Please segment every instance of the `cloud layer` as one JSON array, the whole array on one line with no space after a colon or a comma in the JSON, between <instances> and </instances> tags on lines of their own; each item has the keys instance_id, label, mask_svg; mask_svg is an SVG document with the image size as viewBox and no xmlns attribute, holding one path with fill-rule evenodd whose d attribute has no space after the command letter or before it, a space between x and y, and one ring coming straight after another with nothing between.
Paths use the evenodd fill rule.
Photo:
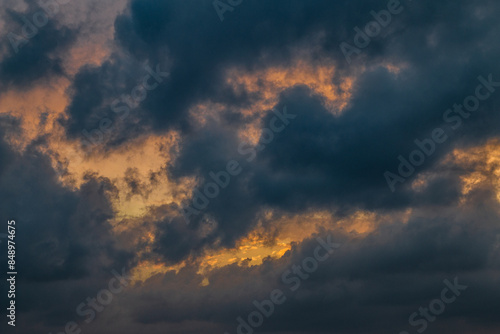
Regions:
<instances>
[{"instance_id":1,"label":"cloud layer","mask_svg":"<svg viewBox=\"0 0 500 334\"><path fill-rule=\"evenodd\" d=\"M256 310L254 302L269 299L274 289L282 290L286 299L255 331L270 333L407 333L498 333L500 234L499 137L500 68L497 60L500 4L494 1L274 1L270 2L133 0L108 7L90 0L78 4L66 3L15 50L8 38L22 33L27 20L44 10L39 3L3 1L0 64L0 192L1 221L16 219L18 275L18 333L60 332L70 320L92 333L237 333L239 322ZM124 269L134 281L88 324L76 310L78 305L106 288L115 271ZM313 255L319 241L329 236L342 246L304 278L294 271L300 286L292 291L281 276ZM446 139L391 190L384 173L401 174L401 157L409 161L420 142L432 137L434 129L442 129ZM448 279L468 286L436 319L413 324L409 317L439 297ZM340 45L344 42L356 47L359 31L390 5L402 10L347 62ZM469 112L468 97L478 95L478 86L490 95ZM213 4L226 8L222 21ZM213 178L226 173L228 184ZM207 196L210 182L218 195ZM196 211L186 219L186 207ZM81 50L96 50L90 57ZM77 12L89 13L75 20Z\"/></svg>"}]
</instances>

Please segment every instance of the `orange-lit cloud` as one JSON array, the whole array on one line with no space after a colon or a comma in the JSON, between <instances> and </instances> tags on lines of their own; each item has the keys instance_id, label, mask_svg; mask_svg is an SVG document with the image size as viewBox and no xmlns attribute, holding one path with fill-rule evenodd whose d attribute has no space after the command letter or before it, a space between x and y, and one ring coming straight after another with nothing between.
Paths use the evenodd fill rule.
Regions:
<instances>
[{"instance_id":1,"label":"orange-lit cloud","mask_svg":"<svg viewBox=\"0 0 500 334\"><path fill-rule=\"evenodd\" d=\"M445 163L455 164L462 167L469 172L461 176L462 186L462 194L465 196L470 193L475 189L487 186L493 186L497 193L497 198L500 202L500 140L494 139L489 141L484 145L474 147L462 150L456 149L446 157Z\"/></svg>"}]
</instances>

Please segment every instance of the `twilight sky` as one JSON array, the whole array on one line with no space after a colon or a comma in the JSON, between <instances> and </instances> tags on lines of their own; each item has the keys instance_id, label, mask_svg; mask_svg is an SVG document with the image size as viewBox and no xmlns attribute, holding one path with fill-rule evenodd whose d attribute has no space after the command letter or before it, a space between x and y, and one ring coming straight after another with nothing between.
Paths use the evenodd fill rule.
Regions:
<instances>
[{"instance_id":1,"label":"twilight sky","mask_svg":"<svg viewBox=\"0 0 500 334\"><path fill-rule=\"evenodd\" d=\"M499 334L500 321L500 2L492 0L252 0L0 0L0 221L1 333L104 334L232 334L236 333L301 334L415 334ZM16 327L8 325L7 224L16 221Z\"/></svg>"}]
</instances>

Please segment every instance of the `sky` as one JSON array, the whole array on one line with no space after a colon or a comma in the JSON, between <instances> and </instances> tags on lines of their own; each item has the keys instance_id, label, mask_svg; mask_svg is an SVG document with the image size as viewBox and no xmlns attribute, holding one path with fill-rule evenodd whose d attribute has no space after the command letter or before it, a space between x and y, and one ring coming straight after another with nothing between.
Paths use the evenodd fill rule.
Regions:
<instances>
[{"instance_id":1,"label":"sky","mask_svg":"<svg viewBox=\"0 0 500 334\"><path fill-rule=\"evenodd\" d=\"M1 333L182 334L324 334L406 334L423 333L496 334L500 332L500 69L500 2L492 0L287 0L263 1L239 0L0 0L0 221Z\"/></svg>"}]
</instances>

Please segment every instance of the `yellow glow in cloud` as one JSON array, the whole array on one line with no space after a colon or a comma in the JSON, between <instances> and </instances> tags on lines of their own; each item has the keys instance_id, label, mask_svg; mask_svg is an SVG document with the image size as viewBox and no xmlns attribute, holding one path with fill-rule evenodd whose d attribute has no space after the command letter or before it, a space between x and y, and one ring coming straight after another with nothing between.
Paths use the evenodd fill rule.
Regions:
<instances>
[{"instance_id":1,"label":"yellow glow in cloud","mask_svg":"<svg viewBox=\"0 0 500 334\"><path fill-rule=\"evenodd\" d=\"M461 177L462 185L462 193L464 196L468 194L473 190L484 185L493 185L497 192L497 198L500 203L500 139L489 140L485 145L475 147L465 150L455 150L445 159L444 163L449 163L456 164L471 170L469 173Z\"/></svg>"},{"instance_id":2,"label":"yellow glow in cloud","mask_svg":"<svg viewBox=\"0 0 500 334\"><path fill-rule=\"evenodd\" d=\"M226 82L233 87L237 91L245 91L249 93L259 93L262 97L260 103L244 111L250 113L261 112L272 107L277 101L280 92L288 88L298 85L306 85L318 94L324 96L327 101L327 106L332 108L332 112L339 113L347 104L351 96L351 90L354 79L346 76L338 86L333 83L335 72L335 67L333 63L325 60L324 62L310 63L305 60L296 60L291 66L281 67L271 67L256 71L251 72L235 68L228 71Z\"/></svg>"},{"instance_id":3,"label":"yellow glow in cloud","mask_svg":"<svg viewBox=\"0 0 500 334\"><path fill-rule=\"evenodd\" d=\"M40 136L46 135L50 135L57 130L57 118L64 114L64 110L68 102L65 91L69 84L69 81L65 79L60 79L43 85L37 86L32 89L23 91L17 91L13 90L5 92L0 95L0 114L7 114L20 120L21 124L22 133L17 133L16 136L8 139L11 145L18 150L22 150L32 141Z\"/></svg>"},{"instance_id":4,"label":"yellow glow in cloud","mask_svg":"<svg viewBox=\"0 0 500 334\"><path fill-rule=\"evenodd\" d=\"M376 231L377 227L383 224L406 223L411 214L411 209L402 212L385 215L381 215L366 211L358 211L347 217L337 218L327 211L321 212L313 212L304 214L278 217L271 211L265 212L255 229L246 236L237 241L236 246L231 249L225 249L207 250L203 256L198 259L199 265L198 273L205 277L201 285L209 285L207 277L211 270L236 263L240 265L260 265L265 258L269 257L277 259L282 257L291 248L293 243L299 243L323 230L337 230L341 233L349 233L354 237L363 237ZM177 271L186 266L186 261L174 266L168 266L159 264L143 262L140 267L136 268L136 281L144 280L158 273L164 273L172 270Z\"/></svg>"},{"instance_id":5,"label":"yellow glow in cloud","mask_svg":"<svg viewBox=\"0 0 500 334\"><path fill-rule=\"evenodd\" d=\"M240 134L240 140L255 144L260 136L260 119L264 116L266 111L274 107L278 101L280 93L289 88L299 85L306 85L315 93L325 98L325 107L334 114L340 114L347 105L351 97L354 80L354 77L344 77L339 84L334 84L335 68L334 62L328 60L312 62L302 59L298 59L289 66L276 66L252 71L239 68L231 68L226 71L226 83L233 88L236 93L246 93L254 96L251 106L237 110L246 116L257 116ZM198 124L203 125L207 118L218 119L221 111L225 109L224 105L208 101L194 106L190 111L191 116Z\"/></svg>"}]
</instances>

